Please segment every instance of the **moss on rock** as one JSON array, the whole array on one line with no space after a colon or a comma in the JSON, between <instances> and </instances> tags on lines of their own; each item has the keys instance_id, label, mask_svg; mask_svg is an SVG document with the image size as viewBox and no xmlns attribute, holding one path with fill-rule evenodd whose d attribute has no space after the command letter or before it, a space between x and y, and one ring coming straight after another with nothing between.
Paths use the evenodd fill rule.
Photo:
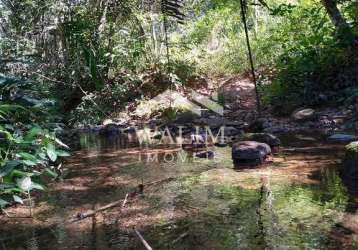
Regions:
<instances>
[{"instance_id":1,"label":"moss on rock","mask_svg":"<svg viewBox=\"0 0 358 250\"><path fill-rule=\"evenodd\" d=\"M356 142L352 142L346 146L346 152L348 153L357 154L358 156L358 141L354 141Z\"/></svg>"},{"instance_id":2,"label":"moss on rock","mask_svg":"<svg viewBox=\"0 0 358 250\"><path fill-rule=\"evenodd\" d=\"M354 141L356 142L352 142L345 147L346 151L344 162L344 166L343 173L345 177L352 178L358 178L358 141Z\"/></svg>"}]
</instances>

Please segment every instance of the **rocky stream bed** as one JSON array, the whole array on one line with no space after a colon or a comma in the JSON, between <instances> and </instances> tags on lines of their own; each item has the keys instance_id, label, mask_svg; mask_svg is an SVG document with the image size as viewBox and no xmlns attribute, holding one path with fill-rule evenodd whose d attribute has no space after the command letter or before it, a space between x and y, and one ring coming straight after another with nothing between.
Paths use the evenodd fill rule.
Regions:
<instances>
[{"instance_id":1,"label":"rocky stream bed","mask_svg":"<svg viewBox=\"0 0 358 250\"><path fill-rule=\"evenodd\" d=\"M108 138L95 133L80 133L79 138L79 148L64 165L62 178L50 185L45 193L35 195L34 218L26 218L29 209L25 206L12 207L6 211L11 218L0 216L0 246L4 249L145 249L135 230L139 232L153 249L358 249L358 189L355 182L343 182L340 176L341 161L344 157L344 144L327 140L328 136L319 134L288 134L279 136L282 143L279 152L267 158L261 167L234 169L231 146L208 147L214 154L213 159L197 158L193 152L171 145L139 145L135 138L119 135ZM94 211L117 201L117 205L91 215ZM141 184L144 188L143 193L138 188Z\"/></svg>"}]
</instances>

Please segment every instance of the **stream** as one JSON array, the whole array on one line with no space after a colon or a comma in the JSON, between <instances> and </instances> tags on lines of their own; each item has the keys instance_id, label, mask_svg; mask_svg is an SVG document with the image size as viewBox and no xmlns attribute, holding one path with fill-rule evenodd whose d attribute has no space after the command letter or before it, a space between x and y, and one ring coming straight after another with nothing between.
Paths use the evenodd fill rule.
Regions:
<instances>
[{"instance_id":1,"label":"stream","mask_svg":"<svg viewBox=\"0 0 358 250\"><path fill-rule=\"evenodd\" d=\"M20 218L28 215L27 206L19 206L9 209L9 214L15 218L0 217L0 249L145 249L142 243L134 232L135 227L153 249L331 249L358 249L358 195L354 187L344 185L337 171L343 154L343 145L328 143L320 134L308 135L288 135L280 137L283 145L279 153L259 168L235 170L231 158L231 147L211 147L215 159L200 159L177 147L166 145L155 145L139 146L135 139L121 136L105 139L97 135L83 134L80 139L81 149L77 151L67 160L63 167L63 179L50 184L46 192L35 195L36 203L33 209L34 218ZM72 223L68 222L78 215L118 200L123 200L127 193L132 192L143 182L144 192L129 198L124 207L118 206L100 212L93 216Z\"/></svg>"}]
</instances>

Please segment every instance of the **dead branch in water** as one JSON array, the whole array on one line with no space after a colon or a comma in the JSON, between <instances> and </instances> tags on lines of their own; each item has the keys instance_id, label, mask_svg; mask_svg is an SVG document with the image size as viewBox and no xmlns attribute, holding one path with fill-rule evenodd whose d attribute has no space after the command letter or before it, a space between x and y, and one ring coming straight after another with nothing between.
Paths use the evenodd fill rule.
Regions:
<instances>
[{"instance_id":1,"label":"dead branch in water","mask_svg":"<svg viewBox=\"0 0 358 250\"><path fill-rule=\"evenodd\" d=\"M134 230L137 235L140 239L143 244L146 248L148 250L152 250L152 248L143 237L138 230L134 228Z\"/></svg>"},{"instance_id":2,"label":"dead branch in water","mask_svg":"<svg viewBox=\"0 0 358 250\"><path fill-rule=\"evenodd\" d=\"M101 212L108 209L121 205L121 208L124 208L129 198L133 198L134 197L138 194L142 194L145 186L149 186L159 184L164 182L171 181L177 179L174 177L169 177L164 179L156 181L138 185L138 186L135 191L126 194L125 198L108 204L97 209L88 211L89 212L83 213L78 213L76 217L76 218L73 219L69 221L70 223L79 221L84 219L95 215L96 213Z\"/></svg>"},{"instance_id":3,"label":"dead branch in water","mask_svg":"<svg viewBox=\"0 0 358 250\"><path fill-rule=\"evenodd\" d=\"M140 184L135 190L131 192L126 194L125 198L108 204L97 209L88 211L89 212L83 213L78 213L76 217L76 218L73 219L69 221L70 223L79 221L84 219L95 215L96 213L101 212L108 209L121 205L121 209L125 207L126 203L127 203L129 198L133 198L139 194L142 194L144 189L144 185L142 184Z\"/></svg>"},{"instance_id":4,"label":"dead branch in water","mask_svg":"<svg viewBox=\"0 0 358 250\"><path fill-rule=\"evenodd\" d=\"M129 193L127 193L124 200L122 204L122 208L124 208L126 204L128 199Z\"/></svg>"},{"instance_id":5,"label":"dead branch in water","mask_svg":"<svg viewBox=\"0 0 358 250\"><path fill-rule=\"evenodd\" d=\"M115 207L123 203L123 199L110 203L95 210L91 210L85 213L81 213L77 214L77 217L71 220L70 219L70 223L79 221L92 216L99 212Z\"/></svg>"}]
</instances>

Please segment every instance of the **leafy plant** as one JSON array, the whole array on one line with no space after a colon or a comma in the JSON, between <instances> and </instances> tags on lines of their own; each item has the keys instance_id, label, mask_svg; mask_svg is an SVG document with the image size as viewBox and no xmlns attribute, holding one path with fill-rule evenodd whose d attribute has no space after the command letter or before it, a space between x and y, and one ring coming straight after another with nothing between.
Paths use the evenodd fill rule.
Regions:
<instances>
[{"instance_id":1,"label":"leafy plant","mask_svg":"<svg viewBox=\"0 0 358 250\"><path fill-rule=\"evenodd\" d=\"M41 122L45 125L47 122L44 118L49 111L49 107L43 104L49 100L43 100L33 95L29 99L27 94L31 92L28 81L15 78L9 78L2 75L0 79L2 96L2 103L0 106L0 206L1 208L13 202L22 203L21 195L29 195L30 191L35 189L44 190L44 176L48 176L55 179L57 176L55 165L59 157L69 156L66 150L69 148L59 140L54 132L40 126L37 122ZM23 181L24 177L30 183L28 188L24 188ZM23 99L28 99L33 100L24 104Z\"/></svg>"}]
</instances>

